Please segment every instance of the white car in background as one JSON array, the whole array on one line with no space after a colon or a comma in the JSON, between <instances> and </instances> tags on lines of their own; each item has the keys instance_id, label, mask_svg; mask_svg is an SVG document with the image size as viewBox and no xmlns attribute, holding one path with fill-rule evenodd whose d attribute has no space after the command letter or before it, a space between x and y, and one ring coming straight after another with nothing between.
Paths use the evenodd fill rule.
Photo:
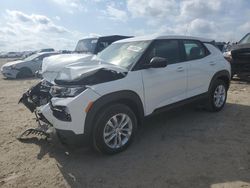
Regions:
<instances>
[{"instance_id":1,"label":"white car in background","mask_svg":"<svg viewBox=\"0 0 250 188\"><path fill-rule=\"evenodd\" d=\"M113 154L125 150L133 140L138 124L142 123L144 117L171 108L193 101L198 101L206 104L207 109L215 112L219 111L223 108L227 98L227 92L229 87L231 70L230 64L225 60L221 52L209 40L198 38L183 36L154 36L137 37L118 41L112 44L92 59L85 62L84 66L73 65L66 67L60 72L55 80L55 85L51 87L50 94L52 97L48 104L40 106L37 112L40 120L49 125L53 126L61 139L69 143L76 141L81 143L85 141L92 144L98 151L109 154ZM37 105L31 101L27 100L23 102L28 108ZM30 95L31 91L35 93L35 89L30 91L29 96L32 100L38 98Z\"/></svg>"},{"instance_id":2,"label":"white car in background","mask_svg":"<svg viewBox=\"0 0 250 188\"><path fill-rule=\"evenodd\" d=\"M24 78L34 76L36 72L37 71L41 68L43 59L50 56L58 54L57 52L48 52L44 53L40 53L34 54L22 60L18 60L6 63L1 68L1 73L7 78Z\"/></svg>"}]
</instances>

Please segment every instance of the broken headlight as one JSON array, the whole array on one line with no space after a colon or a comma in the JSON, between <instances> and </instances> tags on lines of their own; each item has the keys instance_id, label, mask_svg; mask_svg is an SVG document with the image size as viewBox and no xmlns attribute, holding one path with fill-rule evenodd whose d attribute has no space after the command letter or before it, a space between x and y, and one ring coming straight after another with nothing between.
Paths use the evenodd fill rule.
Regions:
<instances>
[{"instance_id":1,"label":"broken headlight","mask_svg":"<svg viewBox=\"0 0 250 188\"><path fill-rule=\"evenodd\" d=\"M50 90L50 94L54 97L74 97L78 95L85 90L86 90L86 87L82 86L67 87L59 86L52 86Z\"/></svg>"}]
</instances>

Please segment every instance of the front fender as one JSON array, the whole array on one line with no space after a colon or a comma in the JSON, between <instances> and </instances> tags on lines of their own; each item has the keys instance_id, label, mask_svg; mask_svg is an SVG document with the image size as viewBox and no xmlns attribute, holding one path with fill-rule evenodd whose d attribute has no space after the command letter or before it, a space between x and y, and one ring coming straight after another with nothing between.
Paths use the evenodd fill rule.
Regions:
<instances>
[{"instance_id":1,"label":"front fender","mask_svg":"<svg viewBox=\"0 0 250 188\"><path fill-rule=\"evenodd\" d=\"M88 135L92 135L92 129L97 116L100 112L103 109L108 105L110 105L116 103L122 103L128 105L134 112L137 116L139 122L142 122L144 115L144 111L143 104L139 96L139 95L132 91L128 90L123 90L125 91L119 91L107 94L101 97L97 100L96 100L91 108L88 112L86 116L85 123L84 132Z\"/></svg>"}]
</instances>

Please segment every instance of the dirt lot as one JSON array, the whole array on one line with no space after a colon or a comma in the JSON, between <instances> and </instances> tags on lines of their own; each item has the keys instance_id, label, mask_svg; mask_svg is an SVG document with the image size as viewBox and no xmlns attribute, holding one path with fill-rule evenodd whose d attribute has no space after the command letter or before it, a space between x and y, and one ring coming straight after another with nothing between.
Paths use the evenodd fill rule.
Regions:
<instances>
[{"instance_id":1,"label":"dirt lot","mask_svg":"<svg viewBox=\"0 0 250 188\"><path fill-rule=\"evenodd\" d=\"M242 81L232 81L227 103L223 111L216 113L211 113L188 106L146 119L145 125L140 129L136 140L128 150L115 156L104 156L93 152L87 148L69 148L60 144L55 137L50 143L42 139L32 139L26 142L19 142L15 137L25 129L36 125L33 115L22 105L16 103L23 92L39 80L34 79L24 80L5 80L1 75L0 80L0 159L0 187L127 187L138 187L199 188L217 188L250 187L250 84ZM5 62L2 60L1 65Z\"/></svg>"}]
</instances>

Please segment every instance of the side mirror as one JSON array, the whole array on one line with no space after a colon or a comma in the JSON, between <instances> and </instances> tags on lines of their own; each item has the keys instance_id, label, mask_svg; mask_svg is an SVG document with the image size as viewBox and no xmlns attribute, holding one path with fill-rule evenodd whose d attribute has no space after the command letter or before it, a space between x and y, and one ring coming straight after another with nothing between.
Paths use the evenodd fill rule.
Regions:
<instances>
[{"instance_id":1,"label":"side mirror","mask_svg":"<svg viewBox=\"0 0 250 188\"><path fill-rule=\"evenodd\" d=\"M149 61L151 62L147 65L145 66L148 68L162 68L167 66L168 64L167 60L166 58L158 57L154 57Z\"/></svg>"}]
</instances>

